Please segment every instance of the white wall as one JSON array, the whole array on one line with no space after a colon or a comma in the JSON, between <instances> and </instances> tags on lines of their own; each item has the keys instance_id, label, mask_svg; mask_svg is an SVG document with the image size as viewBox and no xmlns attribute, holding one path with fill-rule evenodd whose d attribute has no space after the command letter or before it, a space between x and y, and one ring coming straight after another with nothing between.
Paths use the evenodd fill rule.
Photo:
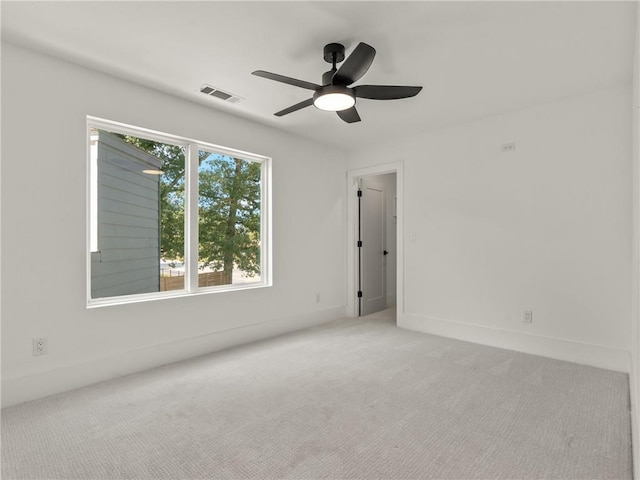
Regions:
<instances>
[{"instance_id":1,"label":"white wall","mask_svg":"<svg viewBox=\"0 0 640 480\"><path fill-rule=\"evenodd\" d=\"M7 405L274 334L344 315L345 296L344 155L339 151L99 73L9 45L2 44L2 284L2 401ZM85 308L86 114L273 157L273 287L92 309ZM48 336L49 355L32 357L32 337Z\"/></svg>"},{"instance_id":2,"label":"white wall","mask_svg":"<svg viewBox=\"0 0 640 480\"><path fill-rule=\"evenodd\" d=\"M631 189L630 84L499 116L495 116L358 152L350 157L350 170L395 160L405 162L404 233L404 312L398 322L403 327L625 371L629 369L631 343ZM516 142L516 151L501 154L501 143ZM533 309L533 324L522 323L522 312ZM409 233L416 233L416 243L408 243Z\"/></svg>"}]
</instances>

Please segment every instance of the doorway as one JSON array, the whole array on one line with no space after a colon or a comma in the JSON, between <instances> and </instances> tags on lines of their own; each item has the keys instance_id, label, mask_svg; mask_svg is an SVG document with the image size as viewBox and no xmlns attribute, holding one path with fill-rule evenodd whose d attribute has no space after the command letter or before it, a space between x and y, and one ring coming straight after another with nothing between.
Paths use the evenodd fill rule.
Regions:
<instances>
[{"instance_id":1,"label":"doorway","mask_svg":"<svg viewBox=\"0 0 640 480\"><path fill-rule=\"evenodd\" d=\"M396 322L403 311L402 298L402 261L403 257L402 246L402 197L403 191L401 162L348 172L348 183L349 191L347 220L348 270L348 314L353 317L362 316L396 306Z\"/></svg>"},{"instance_id":2,"label":"doorway","mask_svg":"<svg viewBox=\"0 0 640 480\"><path fill-rule=\"evenodd\" d=\"M358 315L363 316L383 310L395 304L395 269L396 259L395 242L396 221L395 216L396 173L384 174L361 178L357 195L359 204L358 213L359 233L357 241L359 268Z\"/></svg>"}]
</instances>

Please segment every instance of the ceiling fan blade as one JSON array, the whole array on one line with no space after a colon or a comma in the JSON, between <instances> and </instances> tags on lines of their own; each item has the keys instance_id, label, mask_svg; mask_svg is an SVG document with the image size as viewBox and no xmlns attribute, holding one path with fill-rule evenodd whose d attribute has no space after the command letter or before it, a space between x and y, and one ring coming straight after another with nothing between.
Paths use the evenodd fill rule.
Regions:
<instances>
[{"instance_id":1,"label":"ceiling fan blade","mask_svg":"<svg viewBox=\"0 0 640 480\"><path fill-rule=\"evenodd\" d=\"M310 82L308 82L288 77L273 73L260 70L258 70L251 73L254 75L268 79L295 86L315 91L317 89L321 86Z\"/></svg>"},{"instance_id":2,"label":"ceiling fan blade","mask_svg":"<svg viewBox=\"0 0 640 480\"><path fill-rule=\"evenodd\" d=\"M354 88L356 97L378 100L389 100L407 98L415 96L421 91L422 87L420 86L399 86L377 85L360 85Z\"/></svg>"},{"instance_id":3,"label":"ceiling fan blade","mask_svg":"<svg viewBox=\"0 0 640 480\"><path fill-rule=\"evenodd\" d=\"M376 50L368 44L360 42L348 58L344 62L333 77L332 84L337 85L349 85L360 79L368 70L376 54Z\"/></svg>"},{"instance_id":4,"label":"ceiling fan blade","mask_svg":"<svg viewBox=\"0 0 640 480\"><path fill-rule=\"evenodd\" d=\"M351 107L351 108L344 110L336 112L339 117L344 121L348 123L353 123L361 121L360 117L355 107Z\"/></svg>"},{"instance_id":5,"label":"ceiling fan blade","mask_svg":"<svg viewBox=\"0 0 640 480\"><path fill-rule=\"evenodd\" d=\"M275 113L274 115L277 116L283 116L301 109L312 105L313 103L313 98L304 101L287 108Z\"/></svg>"}]
</instances>

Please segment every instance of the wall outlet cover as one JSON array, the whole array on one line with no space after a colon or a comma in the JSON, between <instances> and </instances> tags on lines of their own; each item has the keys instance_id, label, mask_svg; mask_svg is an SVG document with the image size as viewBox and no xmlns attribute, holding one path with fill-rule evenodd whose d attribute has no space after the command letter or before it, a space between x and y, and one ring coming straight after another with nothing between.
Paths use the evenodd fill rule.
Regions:
<instances>
[{"instance_id":1,"label":"wall outlet cover","mask_svg":"<svg viewBox=\"0 0 640 480\"><path fill-rule=\"evenodd\" d=\"M32 339L33 352L33 356L43 355L48 353L48 346L47 337L40 337Z\"/></svg>"}]
</instances>

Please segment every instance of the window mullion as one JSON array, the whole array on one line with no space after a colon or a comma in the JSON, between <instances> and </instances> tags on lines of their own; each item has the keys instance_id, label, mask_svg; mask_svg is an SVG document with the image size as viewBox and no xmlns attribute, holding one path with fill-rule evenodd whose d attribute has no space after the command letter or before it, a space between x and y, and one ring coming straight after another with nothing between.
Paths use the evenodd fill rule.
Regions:
<instances>
[{"instance_id":1,"label":"window mullion","mask_svg":"<svg viewBox=\"0 0 640 480\"><path fill-rule=\"evenodd\" d=\"M261 274L266 284L272 285L272 269L271 271L272 259L271 228L272 228L271 211L271 165L269 161L264 161L261 166L262 185L261 192L261 204L263 207L261 211L261 240L262 244L261 255Z\"/></svg>"},{"instance_id":2,"label":"window mullion","mask_svg":"<svg viewBox=\"0 0 640 480\"><path fill-rule=\"evenodd\" d=\"M198 288L198 173L199 163L198 146L194 144L189 144L187 150L186 168L185 175L186 179L185 202L185 289L189 292L195 292Z\"/></svg>"}]
</instances>

